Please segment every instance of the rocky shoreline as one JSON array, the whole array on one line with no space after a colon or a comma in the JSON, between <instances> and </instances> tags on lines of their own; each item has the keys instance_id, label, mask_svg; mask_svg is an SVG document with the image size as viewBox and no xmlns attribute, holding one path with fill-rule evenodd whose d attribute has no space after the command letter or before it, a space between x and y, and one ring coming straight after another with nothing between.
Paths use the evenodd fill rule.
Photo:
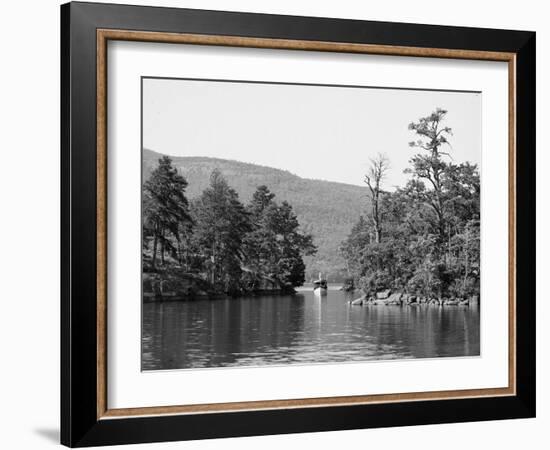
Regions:
<instances>
[{"instance_id":1,"label":"rocky shoreline","mask_svg":"<svg viewBox=\"0 0 550 450\"><path fill-rule=\"evenodd\" d=\"M390 289L378 292L372 296L365 295L349 302L350 305L355 306L383 305L406 306L432 305L439 306L474 306L479 304L479 297L475 295L469 298L451 297L435 298L427 296L423 296L398 292L393 293Z\"/></svg>"}]
</instances>

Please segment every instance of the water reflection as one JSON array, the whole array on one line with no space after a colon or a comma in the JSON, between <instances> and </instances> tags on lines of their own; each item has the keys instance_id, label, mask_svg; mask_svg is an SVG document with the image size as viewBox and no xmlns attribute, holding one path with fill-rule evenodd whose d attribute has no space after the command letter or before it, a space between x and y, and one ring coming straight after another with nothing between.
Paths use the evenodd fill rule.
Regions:
<instances>
[{"instance_id":1,"label":"water reflection","mask_svg":"<svg viewBox=\"0 0 550 450\"><path fill-rule=\"evenodd\" d=\"M142 365L143 370L233 366L254 366L270 364L339 362L381 359L442 357L479 355L479 311L478 307L394 306L348 306L349 294L331 289L326 297L317 298L308 290L289 296L266 296L235 299L187 302L145 303L143 309Z\"/></svg>"}]
</instances>

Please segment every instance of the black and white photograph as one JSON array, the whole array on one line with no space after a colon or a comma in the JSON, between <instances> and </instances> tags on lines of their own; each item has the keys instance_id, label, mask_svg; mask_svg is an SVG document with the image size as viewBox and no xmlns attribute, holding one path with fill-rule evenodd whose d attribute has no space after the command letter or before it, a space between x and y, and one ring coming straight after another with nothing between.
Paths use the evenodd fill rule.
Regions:
<instances>
[{"instance_id":1,"label":"black and white photograph","mask_svg":"<svg viewBox=\"0 0 550 450\"><path fill-rule=\"evenodd\" d=\"M465 450L488 446L500 450L543 449L550 427L550 365L547 287L544 280L550 271L550 175L550 140L544 126L550 122L550 37L545 2L456 2L445 9L440 0L373 2L270 0L102 0L78 1L31 0L3 4L2 49L2 206L2 414L0 449L92 448L214 450L350 450L363 447L406 450Z\"/></svg>"},{"instance_id":2,"label":"black and white photograph","mask_svg":"<svg viewBox=\"0 0 550 450\"><path fill-rule=\"evenodd\" d=\"M351 362L416 358L473 357L480 355L480 213L481 94L476 92L214 80L142 77L142 370L154 370Z\"/></svg>"}]
</instances>

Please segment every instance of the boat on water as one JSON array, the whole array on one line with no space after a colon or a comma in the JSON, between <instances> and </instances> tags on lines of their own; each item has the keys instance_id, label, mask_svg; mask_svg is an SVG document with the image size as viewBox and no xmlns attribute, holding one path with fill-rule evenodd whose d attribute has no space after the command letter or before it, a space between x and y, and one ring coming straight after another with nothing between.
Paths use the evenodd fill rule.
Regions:
<instances>
[{"instance_id":1,"label":"boat on water","mask_svg":"<svg viewBox=\"0 0 550 450\"><path fill-rule=\"evenodd\" d=\"M323 279L321 272L319 275L319 279L313 282L313 286L314 294L320 296L327 295L328 285L327 281L324 277Z\"/></svg>"}]
</instances>

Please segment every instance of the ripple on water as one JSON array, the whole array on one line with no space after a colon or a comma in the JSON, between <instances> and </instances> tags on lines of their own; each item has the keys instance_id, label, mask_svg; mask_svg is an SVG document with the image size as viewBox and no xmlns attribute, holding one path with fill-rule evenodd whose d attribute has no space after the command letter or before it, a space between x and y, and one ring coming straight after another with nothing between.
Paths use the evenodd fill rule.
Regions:
<instances>
[{"instance_id":1,"label":"ripple on water","mask_svg":"<svg viewBox=\"0 0 550 450\"><path fill-rule=\"evenodd\" d=\"M348 296L344 292L332 290L322 299L315 298L311 290L292 296L264 296L226 300L204 300L193 302L147 303L143 305L142 370L182 369L204 367L261 366L265 365L358 362L363 361L418 358L473 356L479 355L479 308L441 308L433 306L409 307L351 307L347 304Z\"/></svg>"}]
</instances>

